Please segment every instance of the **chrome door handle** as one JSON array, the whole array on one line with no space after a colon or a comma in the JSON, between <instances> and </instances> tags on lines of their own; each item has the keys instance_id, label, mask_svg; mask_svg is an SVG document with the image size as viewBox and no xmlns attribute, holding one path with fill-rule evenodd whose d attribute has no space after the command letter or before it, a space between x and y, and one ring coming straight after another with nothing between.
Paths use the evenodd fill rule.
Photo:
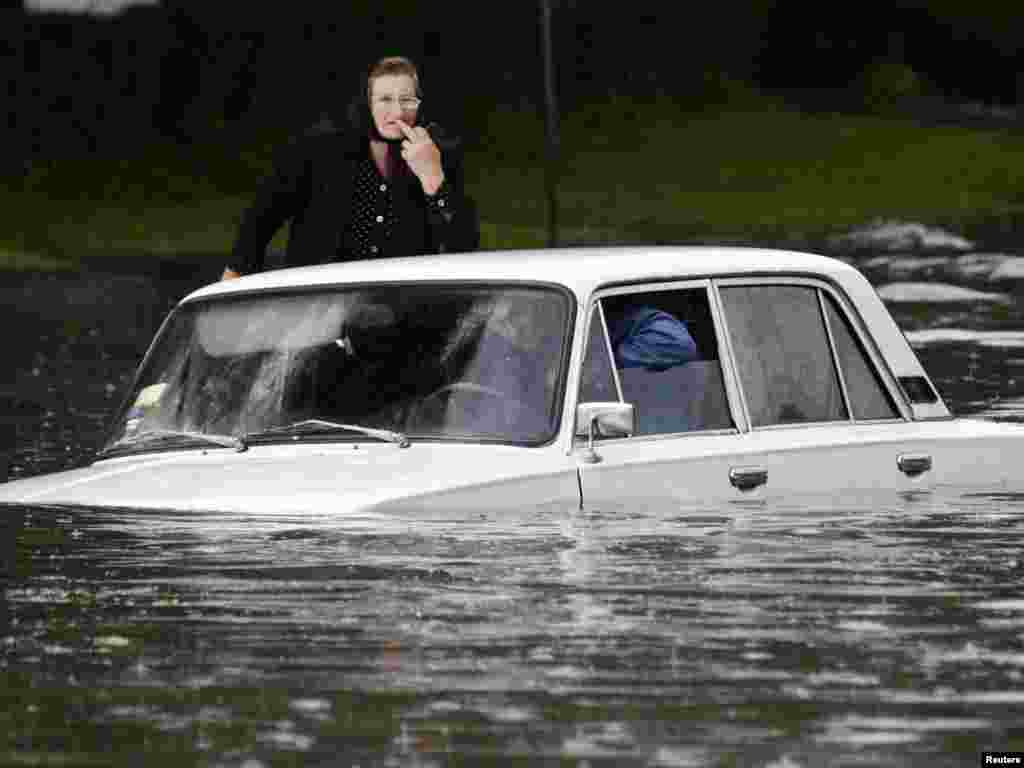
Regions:
<instances>
[{"instance_id":1,"label":"chrome door handle","mask_svg":"<svg viewBox=\"0 0 1024 768\"><path fill-rule=\"evenodd\" d=\"M734 467L729 470L729 479L731 484L738 489L742 491L751 490L761 485L766 484L768 475L767 470L761 467L751 466L746 467Z\"/></svg>"},{"instance_id":2,"label":"chrome door handle","mask_svg":"<svg viewBox=\"0 0 1024 768\"><path fill-rule=\"evenodd\" d=\"M932 459L930 455L924 454L900 454L897 459L897 466L906 476L914 477L923 473L931 469L932 465Z\"/></svg>"}]
</instances>

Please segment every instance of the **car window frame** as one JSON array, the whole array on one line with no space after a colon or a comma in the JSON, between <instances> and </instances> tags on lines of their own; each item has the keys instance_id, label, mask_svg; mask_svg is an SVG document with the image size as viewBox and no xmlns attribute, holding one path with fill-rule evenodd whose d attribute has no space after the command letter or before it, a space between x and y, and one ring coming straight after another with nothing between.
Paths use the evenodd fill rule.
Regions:
<instances>
[{"instance_id":1,"label":"car window frame","mask_svg":"<svg viewBox=\"0 0 1024 768\"><path fill-rule=\"evenodd\" d=\"M740 391L744 421L749 431L766 431L782 429L848 426L881 425L912 421L912 415L902 389L898 386L896 378L877 348L855 306L838 286L821 278L802 275L772 275L768 276L739 276L715 278L711 280L722 330L726 338L727 351L732 377ZM776 424L757 426L752 424L729 328L720 291L725 288L751 286L765 287L774 285L788 287L800 286L815 289L818 306L848 417L841 420ZM849 323L855 339L868 365L897 411L896 417L878 419L857 419L853 412L848 386L838 353L835 337L828 318L823 292L828 293L836 303L838 310Z\"/></svg>"},{"instance_id":2,"label":"car window frame","mask_svg":"<svg viewBox=\"0 0 1024 768\"><path fill-rule=\"evenodd\" d=\"M608 357L617 396L619 402L624 402L624 395L620 376L617 368L615 362L614 350L611 344L610 333L603 305L599 299L593 303L594 313L598 316L600 320L605 351ZM590 338L588 333L585 343L589 343ZM588 332L590 327L588 323Z\"/></svg>"},{"instance_id":3,"label":"car window frame","mask_svg":"<svg viewBox=\"0 0 1024 768\"><path fill-rule=\"evenodd\" d=\"M837 364L837 369L849 413L854 424L900 422L905 420L901 414L899 397L894 397L887 387L882 373L872 359L864 339L860 337L855 321L848 314L837 296L830 291L818 290L819 302L833 354ZM853 343L861 357L868 364L868 369L896 412L897 416L878 418L857 418L847 383L826 300L826 293L835 302L836 311L846 322L851 333ZM903 387L897 387L901 392Z\"/></svg>"},{"instance_id":4,"label":"car window frame","mask_svg":"<svg viewBox=\"0 0 1024 768\"><path fill-rule=\"evenodd\" d=\"M586 345L589 341L591 325L595 316L600 316L606 350L610 360L619 402L625 402L618 370L614 363L614 355L601 301L612 296L636 295L665 291L704 290L713 324L726 399L734 426L727 428L601 438L601 444L613 444L625 441L651 441L708 436L737 435L749 430L745 409L740 410L740 394L731 360L727 360L726 341L718 303L720 299L712 289L713 278L694 278L689 279L611 286L594 291L588 303L587 318L583 334L583 346L578 380L582 375L582 361L586 359ZM584 444L587 440L576 434L576 414L573 412L573 445ZM576 403L579 404L579 383L577 379L576 388Z\"/></svg>"}]
</instances>

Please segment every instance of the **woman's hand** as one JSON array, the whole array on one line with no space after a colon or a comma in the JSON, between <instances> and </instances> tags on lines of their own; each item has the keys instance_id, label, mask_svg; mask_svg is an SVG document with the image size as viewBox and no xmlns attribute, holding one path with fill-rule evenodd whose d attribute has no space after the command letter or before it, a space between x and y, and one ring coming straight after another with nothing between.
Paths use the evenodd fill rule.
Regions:
<instances>
[{"instance_id":1,"label":"woman's hand","mask_svg":"<svg viewBox=\"0 0 1024 768\"><path fill-rule=\"evenodd\" d=\"M441 185L444 180L444 175L441 163L441 152L430 136L426 129L420 126L409 126L401 121L396 121L405 136L401 146L401 153L408 166L420 181L426 194L433 195Z\"/></svg>"}]
</instances>

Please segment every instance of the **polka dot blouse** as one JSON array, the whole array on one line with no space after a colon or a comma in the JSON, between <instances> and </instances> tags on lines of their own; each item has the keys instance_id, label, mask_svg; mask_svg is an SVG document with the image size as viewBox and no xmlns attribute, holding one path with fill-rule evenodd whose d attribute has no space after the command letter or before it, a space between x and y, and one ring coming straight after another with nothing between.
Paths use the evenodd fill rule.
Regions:
<instances>
[{"instance_id":1,"label":"polka dot blouse","mask_svg":"<svg viewBox=\"0 0 1024 768\"><path fill-rule=\"evenodd\" d=\"M350 260L387 257L390 253L390 242L392 234L398 225L395 215L391 181L382 176L372 159L368 156L360 160L355 169L351 211L348 225L342 241L342 248L338 256L341 260ZM447 181L443 183L434 195L426 197L427 207L432 216L439 216L446 222L450 222L454 213L451 208Z\"/></svg>"},{"instance_id":2,"label":"polka dot blouse","mask_svg":"<svg viewBox=\"0 0 1024 768\"><path fill-rule=\"evenodd\" d=\"M389 241L395 225L393 200L390 181L383 177L370 157L364 157L357 165L354 179L351 216L343 241L343 252L340 258L357 259L377 258L387 255Z\"/></svg>"}]
</instances>

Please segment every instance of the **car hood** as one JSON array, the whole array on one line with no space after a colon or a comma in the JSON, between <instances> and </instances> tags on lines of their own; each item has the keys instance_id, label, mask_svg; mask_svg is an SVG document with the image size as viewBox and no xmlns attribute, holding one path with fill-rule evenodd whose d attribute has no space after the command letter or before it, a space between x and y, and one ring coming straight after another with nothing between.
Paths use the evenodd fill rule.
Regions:
<instances>
[{"instance_id":1,"label":"car hood","mask_svg":"<svg viewBox=\"0 0 1024 768\"><path fill-rule=\"evenodd\" d=\"M340 444L308 446L255 446L240 454L227 449L175 451L101 460L87 467L0 484L0 503L223 511L260 512L339 512L388 504L415 503L437 498L445 503L479 503L481 489L497 490L509 484L531 489L526 493L551 500L576 489L575 468L568 456L552 447L532 448L500 445L416 443L405 449L393 444Z\"/></svg>"}]
</instances>

